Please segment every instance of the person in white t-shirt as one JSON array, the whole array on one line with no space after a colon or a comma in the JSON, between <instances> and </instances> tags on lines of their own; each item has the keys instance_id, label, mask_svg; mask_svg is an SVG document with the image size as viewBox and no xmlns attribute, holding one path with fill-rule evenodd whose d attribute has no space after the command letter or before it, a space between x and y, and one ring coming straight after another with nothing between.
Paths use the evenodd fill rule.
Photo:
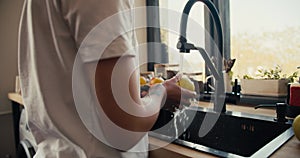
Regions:
<instances>
[{"instance_id":1,"label":"person in white t-shirt","mask_svg":"<svg viewBox=\"0 0 300 158\"><path fill-rule=\"evenodd\" d=\"M147 134L157 119L159 110L163 105L167 106L170 104L164 104L164 98L178 105L182 95L185 101L196 95L192 92L181 88L175 84L180 79L180 75L150 88L148 97L140 99L139 90L138 70L135 65L136 55L136 40L133 28L133 19L132 14L121 13L133 9L133 0L25 0L20 23L19 36L19 71L22 95L28 119L28 124L37 144L37 149L35 157L57 157L62 158L73 157L147 157L147 151L148 145ZM81 62L84 70L86 70L91 87L80 88L84 83L76 77L76 60ZM97 26L101 27L99 37L89 36L92 30L96 30ZM100 24L113 16L112 23ZM88 98L86 102L81 102L81 97ZM96 132L90 129L90 125L97 128ZM100 46L103 51L96 51ZM119 104L126 104L125 109ZM84 115L84 110L90 110ZM85 118L92 121L87 123ZM93 99L93 92L96 97ZM100 134L101 139L96 135ZM112 38L114 40L106 40ZM122 79L117 81L114 79Z\"/></svg>"}]
</instances>

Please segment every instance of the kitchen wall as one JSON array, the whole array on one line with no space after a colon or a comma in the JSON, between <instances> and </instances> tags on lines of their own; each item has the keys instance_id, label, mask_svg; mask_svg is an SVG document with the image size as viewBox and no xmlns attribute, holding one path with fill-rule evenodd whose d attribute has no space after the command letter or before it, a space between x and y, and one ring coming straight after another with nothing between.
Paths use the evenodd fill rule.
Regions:
<instances>
[{"instance_id":1,"label":"kitchen wall","mask_svg":"<svg viewBox=\"0 0 300 158\"><path fill-rule=\"evenodd\" d=\"M18 26L23 0L0 0L0 22L1 20L0 29L0 75L1 73L0 82L0 112L6 112L11 110L9 101L7 98L7 93L14 91L15 77L17 74L17 50Z\"/></svg>"},{"instance_id":2,"label":"kitchen wall","mask_svg":"<svg viewBox=\"0 0 300 158\"><path fill-rule=\"evenodd\" d=\"M18 26L22 5L24 0L1 0L0 3L0 56L0 118L0 157L2 158L15 157L13 130L12 116L10 110L11 112L11 104L7 97L7 93L14 91L15 77L17 74L17 48Z\"/></svg>"}]
</instances>

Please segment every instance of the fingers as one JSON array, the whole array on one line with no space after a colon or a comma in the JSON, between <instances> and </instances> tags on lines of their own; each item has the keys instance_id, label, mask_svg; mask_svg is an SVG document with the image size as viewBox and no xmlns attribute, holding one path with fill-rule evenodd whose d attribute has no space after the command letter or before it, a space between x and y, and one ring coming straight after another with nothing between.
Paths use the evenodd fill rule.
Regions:
<instances>
[{"instance_id":1,"label":"fingers","mask_svg":"<svg viewBox=\"0 0 300 158\"><path fill-rule=\"evenodd\" d=\"M178 73L174 76L176 80L176 82L179 82L181 79L183 75L182 73Z\"/></svg>"},{"instance_id":2,"label":"fingers","mask_svg":"<svg viewBox=\"0 0 300 158\"><path fill-rule=\"evenodd\" d=\"M181 109L185 106L190 106L191 104L191 99L181 98L178 100L169 100L165 102L167 103L165 103L163 108L170 111L175 111L177 109Z\"/></svg>"},{"instance_id":3,"label":"fingers","mask_svg":"<svg viewBox=\"0 0 300 158\"><path fill-rule=\"evenodd\" d=\"M182 76L183 75L179 74L168 80L162 84L166 87L167 91L167 98L173 100L179 100L181 98L185 98L189 99L190 98L194 98L196 97L196 93L195 91L191 91L181 87L176 84L178 80L180 80Z\"/></svg>"},{"instance_id":4,"label":"fingers","mask_svg":"<svg viewBox=\"0 0 300 158\"><path fill-rule=\"evenodd\" d=\"M181 88L181 94L183 98L195 98L197 95L195 91L191 91L183 88Z\"/></svg>"},{"instance_id":5,"label":"fingers","mask_svg":"<svg viewBox=\"0 0 300 158\"><path fill-rule=\"evenodd\" d=\"M183 73L182 75L181 73L176 75L170 79L165 81L163 84L166 87L167 91L167 101L165 105L165 108L172 109L182 109L183 105L188 106L192 103L190 102L191 98L196 98L196 92L185 89L176 84L178 81L182 79Z\"/></svg>"},{"instance_id":6,"label":"fingers","mask_svg":"<svg viewBox=\"0 0 300 158\"><path fill-rule=\"evenodd\" d=\"M193 91L188 90L183 88L179 86L181 91L181 93L185 94L182 96L191 97L195 97L196 93ZM175 76L170 79L170 81L174 82L175 83L179 82L182 78L183 74L181 73L177 73Z\"/></svg>"},{"instance_id":7,"label":"fingers","mask_svg":"<svg viewBox=\"0 0 300 158\"><path fill-rule=\"evenodd\" d=\"M180 104L178 105L179 107L182 106L190 106L191 102L191 100L190 99L186 99L182 98Z\"/></svg>"},{"instance_id":8,"label":"fingers","mask_svg":"<svg viewBox=\"0 0 300 158\"><path fill-rule=\"evenodd\" d=\"M168 80L175 83L177 83L180 79L181 81L181 79L183 75L182 73L178 73L170 79Z\"/></svg>"}]
</instances>

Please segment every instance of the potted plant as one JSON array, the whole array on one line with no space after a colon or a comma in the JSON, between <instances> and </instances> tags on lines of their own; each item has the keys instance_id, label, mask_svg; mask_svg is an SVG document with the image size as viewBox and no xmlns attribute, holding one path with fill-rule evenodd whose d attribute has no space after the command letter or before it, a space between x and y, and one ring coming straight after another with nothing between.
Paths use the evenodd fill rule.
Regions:
<instances>
[{"instance_id":1,"label":"potted plant","mask_svg":"<svg viewBox=\"0 0 300 158\"><path fill-rule=\"evenodd\" d=\"M287 84L293 82L299 73L295 72L292 75L288 76L285 74L281 74L282 70L280 66L276 66L275 68L271 69L266 69L262 68L262 67L258 68L257 72L256 77L253 77L249 75L244 75L242 80L241 81L241 93L247 95L255 95L272 96L276 97L285 96L287 95Z\"/></svg>"}]
</instances>

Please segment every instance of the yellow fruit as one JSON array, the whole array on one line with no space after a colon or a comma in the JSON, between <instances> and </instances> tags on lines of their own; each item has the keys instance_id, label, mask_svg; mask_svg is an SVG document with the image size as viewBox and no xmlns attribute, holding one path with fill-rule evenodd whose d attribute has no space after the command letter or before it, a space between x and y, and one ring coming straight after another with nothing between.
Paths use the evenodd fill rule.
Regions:
<instances>
[{"instance_id":1,"label":"yellow fruit","mask_svg":"<svg viewBox=\"0 0 300 158\"><path fill-rule=\"evenodd\" d=\"M300 142L300 115L298 115L294 120L293 125L293 129L296 137Z\"/></svg>"},{"instance_id":2,"label":"yellow fruit","mask_svg":"<svg viewBox=\"0 0 300 158\"><path fill-rule=\"evenodd\" d=\"M147 84L147 79L145 77L141 76L140 77L140 85L142 86L146 84Z\"/></svg>"},{"instance_id":3,"label":"yellow fruit","mask_svg":"<svg viewBox=\"0 0 300 158\"><path fill-rule=\"evenodd\" d=\"M164 79L160 77L153 77L150 81L150 85L152 85L164 82Z\"/></svg>"},{"instance_id":4,"label":"yellow fruit","mask_svg":"<svg viewBox=\"0 0 300 158\"><path fill-rule=\"evenodd\" d=\"M193 82L187 77L189 76L184 76L186 75L182 76L182 78L177 82L177 86L178 85L183 88L186 89L190 90L191 91L195 91L195 87Z\"/></svg>"}]
</instances>

